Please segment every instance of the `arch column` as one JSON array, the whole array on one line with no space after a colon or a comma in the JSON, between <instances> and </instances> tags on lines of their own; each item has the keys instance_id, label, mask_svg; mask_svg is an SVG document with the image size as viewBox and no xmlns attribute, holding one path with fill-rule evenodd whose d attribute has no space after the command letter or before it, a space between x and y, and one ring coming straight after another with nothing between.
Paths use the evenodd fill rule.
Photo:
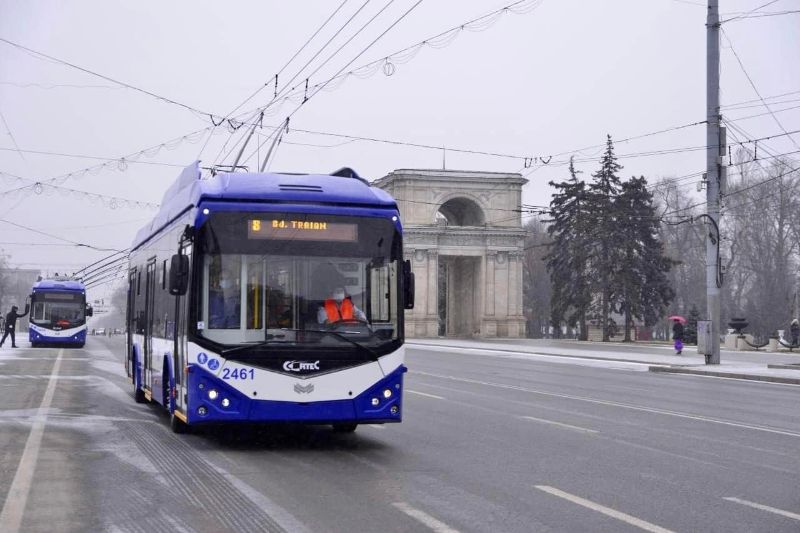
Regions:
<instances>
[{"instance_id":1,"label":"arch column","mask_svg":"<svg viewBox=\"0 0 800 533\"><path fill-rule=\"evenodd\" d=\"M412 249L406 248L406 257L411 260L412 270L415 275L415 308L406 314L406 335L410 337L436 337L438 333L438 310L437 305L438 283L438 252L433 249Z\"/></svg>"}]
</instances>

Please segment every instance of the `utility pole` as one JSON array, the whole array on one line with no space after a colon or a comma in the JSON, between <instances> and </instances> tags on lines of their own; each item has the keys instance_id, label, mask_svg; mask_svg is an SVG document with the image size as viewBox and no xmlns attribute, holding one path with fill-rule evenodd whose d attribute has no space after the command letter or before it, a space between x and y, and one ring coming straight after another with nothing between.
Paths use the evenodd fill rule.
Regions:
<instances>
[{"instance_id":1,"label":"utility pole","mask_svg":"<svg viewBox=\"0 0 800 533\"><path fill-rule=\"evenodd\" d=\"M711 340L710 353L706 353L706 364L720 364L720 291L721 279L718 262L719 256L720 236L717 228L719 219L720 164L724 149L721 142L720 129L720 91L719 68L720 59L719 40L719 0L708 0L707 29L707 163L707 215L710 220L709 231L706 235L707 291L707 316L711 323Z\"/></svg>"}]
</instances>

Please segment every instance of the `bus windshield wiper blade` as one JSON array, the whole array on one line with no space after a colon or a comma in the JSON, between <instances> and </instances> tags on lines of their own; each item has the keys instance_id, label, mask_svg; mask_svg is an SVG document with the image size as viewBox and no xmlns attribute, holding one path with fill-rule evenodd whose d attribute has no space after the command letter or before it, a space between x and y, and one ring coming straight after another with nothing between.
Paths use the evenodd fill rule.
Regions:
<instances>
[{"instance_id":1,"label":"bus windshield wiper blade","mask_svg":"<svg viewBox=\"0 0 800 533\"><path fill-rule=\"evenodd\" d=\"M373 359L373 360L377 361L378 357L376 353L371 349L355 341L340 333L335 332L331 331L321 330L312 330L324 335L330 335L354 345L359 348L367 352Z\"/></svg>"},{"instance_id":2,"label":"bus windshield wiper blade","mask_svg":"<svg viewBox=\"0 0 800 533\"><path fill-rule=\"evenodd\" d=\"M271 339L278 338L282 338L286 335L269 335L267 340L254 343L245 344L223 350L222 349L221 355L227 355L253 348L258 348L272 344L276 342ZM284 341L276 341L279 342L286 342Z\"/></svg>"}]
</instances>

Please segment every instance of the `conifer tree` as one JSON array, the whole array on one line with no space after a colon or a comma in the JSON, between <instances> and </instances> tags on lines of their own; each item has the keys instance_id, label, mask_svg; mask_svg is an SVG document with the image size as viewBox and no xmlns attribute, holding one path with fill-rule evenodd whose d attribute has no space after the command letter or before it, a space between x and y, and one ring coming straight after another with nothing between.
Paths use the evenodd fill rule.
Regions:
<instances>
[{"instance_id":1,"label":"conifer tree","mask_svg":"<svg viewBox=\"0 0 800 533\"><path fill-rule=\"evenodd\" d=\"M620 262L616 271L615 284L618 296L616 310L625 316L625 341L630 341L630 330L634 317L644 321L646 325L653 325L663 314L666 307L674 297L674 292L666 276L674 263L665 255L664 246L659 237L659 223L653 203L652 194L648 191L646 179L634 177L623 183L617 201L617 233L619 237L618 255Z\"/></svg>"},{"instance_id":2,"label":"conifer tree","mask_svg":"<svg viewBox=\"0 0 800 533\"><path fill-rule=\"evenodd\" d=\"M603 331L603 341L609 341L609 317L617 297L614 284L620 264L619 250L620 232L618 225L617 200L622 185L617 173L623 168L617 162L611 138L608 134L606 148L601 161L601 168L591 176L595 179L588 187L588 204L587 209L592 230L591 246L589 254L590 279L593 279L592 292L595 296L593 303L594 315L598 317Z\"/></svg>"},{"instance_id":3,"label":"conifer tree","mask_svg":"<svg viewBox=\"0 0 800 533\"><path fill-rule=\"evenodd\" d=\"M552 286L551 303L551 324L556 332L560 332L562 323L566 321L571 326L579 325L581 339L585 340L587 335L586 318L591 299L591 295L586 268L589 240L588 231L590 222L587 211L587 192L585 183L579 179L571 158L569 168L569 179L559 183L549 182L558 191L553 194L550 204L551 219L547 230L552 242L548 253L544 258L551 277Z\"/></svg>"}]
</instances>

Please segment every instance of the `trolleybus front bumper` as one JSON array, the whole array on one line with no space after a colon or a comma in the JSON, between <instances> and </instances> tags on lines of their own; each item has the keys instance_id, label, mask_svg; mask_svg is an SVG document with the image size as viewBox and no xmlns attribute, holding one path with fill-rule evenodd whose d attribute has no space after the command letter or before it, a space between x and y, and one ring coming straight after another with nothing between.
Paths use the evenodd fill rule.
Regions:
<instances>
[{"instance_id":1,"label":"trolleybus front bumper","mask_svg":"<svg viewBox=\"0 0 800 533\"><path fill-rule=\"evenodd\" d=\"M396 423L402 421L402 405L403 375L408 369L402 365L365 391L351 399L305 402L276 401L247 396L199 366L190 364L188 371L188 395L187 418L189 424L204 423L245 422L326 424L341 423ZM298 394L302 394L303 385L299 385Z\"/></svg>"}]
</instances>

